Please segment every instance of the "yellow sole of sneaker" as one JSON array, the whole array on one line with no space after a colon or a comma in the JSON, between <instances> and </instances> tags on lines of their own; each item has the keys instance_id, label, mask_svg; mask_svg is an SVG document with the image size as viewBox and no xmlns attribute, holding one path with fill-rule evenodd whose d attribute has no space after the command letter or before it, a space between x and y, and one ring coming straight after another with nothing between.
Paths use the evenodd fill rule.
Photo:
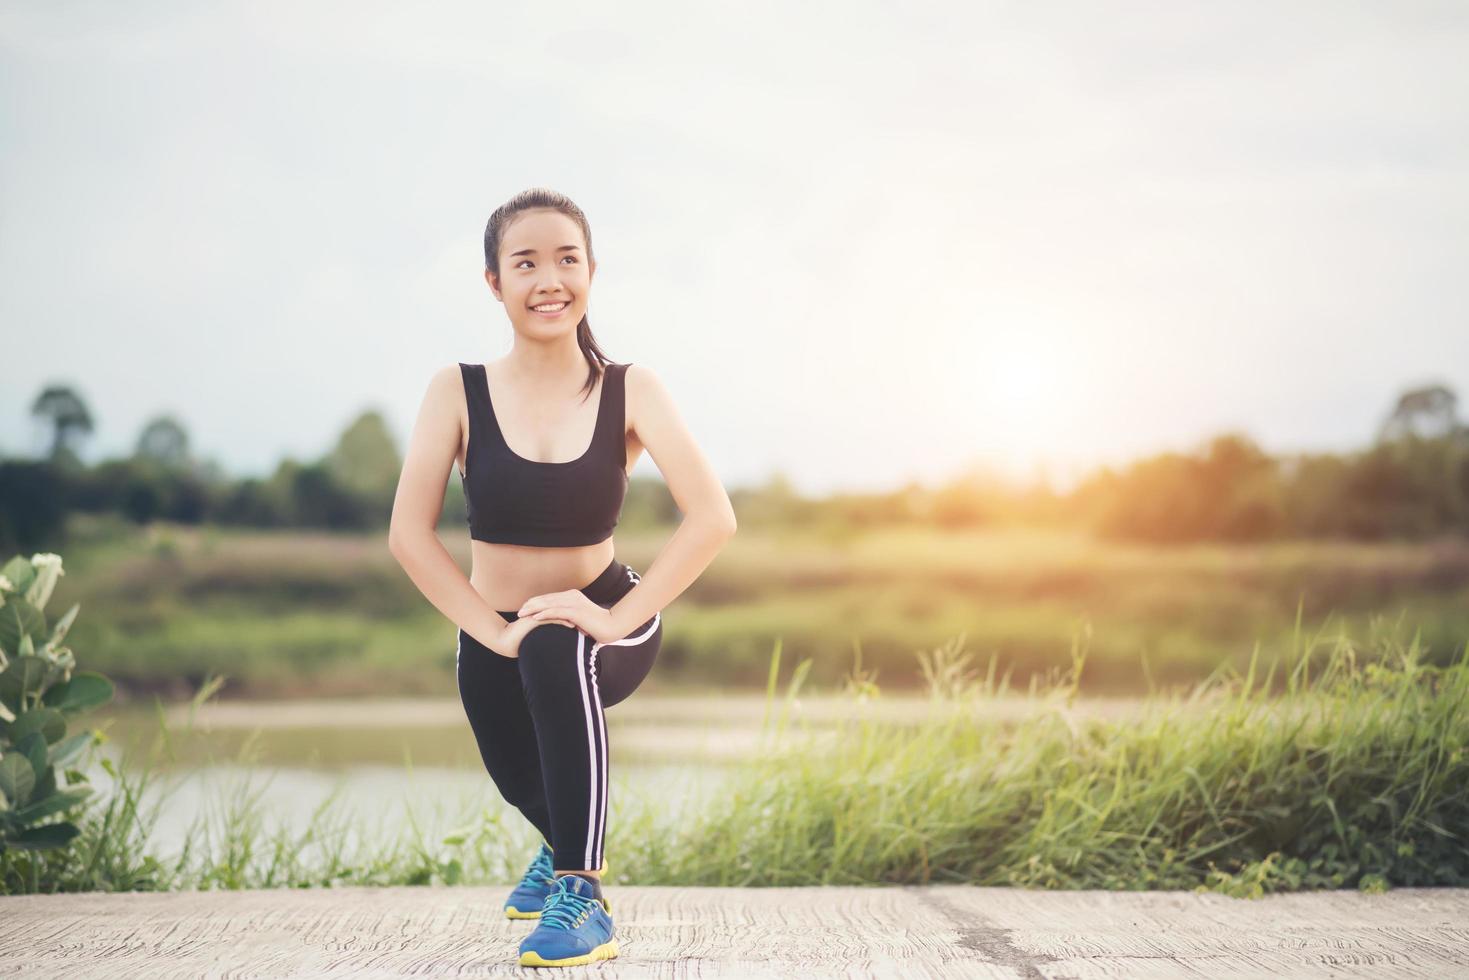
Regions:
<instances>
[{"instance_id":1,"label":"yellow sole of sneaker","mask_svg":"<svg viewBox=\"0 0 1469 980\"><path fill-rule=\"evenodd\" d=\"M524 966L571 966L588 964L600 960L616 958L619 953L617 939L612 939L584 955L553 960L544 959L532 950L520 954L519 965Z\"/></svg>"}]
</instances>

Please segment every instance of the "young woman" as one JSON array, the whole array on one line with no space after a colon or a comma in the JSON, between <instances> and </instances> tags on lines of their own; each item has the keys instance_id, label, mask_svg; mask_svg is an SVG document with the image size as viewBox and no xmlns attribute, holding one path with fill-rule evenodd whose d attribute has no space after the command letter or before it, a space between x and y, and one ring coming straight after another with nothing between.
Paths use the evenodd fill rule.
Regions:
<instances>
[{"instance_id":1,"label":"young woman","mask_svg":"<svg viewBox=\"0 0 1469 980\"><path fill-rule=\"evenodd\" d=\"M430 602L458 626L458 689L485 766L501 794L541 832L541 847L506 904L507 916L540 920L520 948L521 965L574 965L617 956L612 922L601 884L609 779L604 709L630 696L652 667L663 634L662 610L696 580L736 529L730 500L657 375L646 366L610 362L593 338L586 314L595 266L588 220L568 198L544 188L524 191L492 213L484 237L486 282L507 313L515 337L511 351L496 362L448 365L434 374L418 414L397 491L389 535L391 552ZM656 463L684 519L643 576L615 558L613 538L631 468L645 448ZM451 466L456 464L464 484L471 541L472 572L467 580L436 534Z\"/></svg>"}]
</instances>

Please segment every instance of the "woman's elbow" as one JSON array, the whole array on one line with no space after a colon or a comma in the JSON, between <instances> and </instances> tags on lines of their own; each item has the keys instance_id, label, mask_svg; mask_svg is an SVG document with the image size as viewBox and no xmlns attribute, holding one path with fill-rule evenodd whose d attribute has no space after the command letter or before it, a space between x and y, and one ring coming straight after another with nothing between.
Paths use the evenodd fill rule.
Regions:
<instances>
[{"instance_id":1,"label":"woman's elbow","mask_svg":"<svg viewBox=\"0 0 1469 980\"><path fill-rule=\"evenodd\" d=\"M727 539L733 535L736 527L734 518L732 513L712 508L707 510L691 511L686 515L684 523L690 524L699 528L703 533L723 539Z\"/></svg>"},{"instance_id":2,"label":"woman's elbow","mask_svg":"<svg viewBox=\"0 0 1469 980\"><path fill-rule=\"evenodd\" d=\"M732 509L719 514L715 524L725 536L726 538L733 537L737 529L737 523L735 515Z\"/></svg>"},{"instance_id":3,"label":"woman's elbow","mask_svg":"<svg viewBox=\"0 0 1469 980\"><path fill-rule=\"evenodd\" d=\"M423 539L424 535L433 533L417 526L399 525L390 525L388 536L388 547L391 554L401 564L407 555L413 551L417 543Z\"/></svg>"}]
</instances>

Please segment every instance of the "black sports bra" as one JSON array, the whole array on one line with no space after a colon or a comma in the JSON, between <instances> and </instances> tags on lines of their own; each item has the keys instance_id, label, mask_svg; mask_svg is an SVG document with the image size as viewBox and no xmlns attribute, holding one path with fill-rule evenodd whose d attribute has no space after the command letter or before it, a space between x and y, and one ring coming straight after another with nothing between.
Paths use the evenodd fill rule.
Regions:
<instances>
[{"instance_id":1,"label":"black sports bra","mask_svg":"<svg viewBox=\"0 0 1469 980\"><path fill-rule=\"evenodd\" d=\"M618 521L627 488L625 428L625 372L628 364L605 364L596 423L590 445L580 458L565 462L538 462L517 455L507 445L492 407L485 365L460 363L470 423L465 468L461 473L471 538L492 543L560 547L596 544L610 537Z\"/></svg>"}]
</instances>

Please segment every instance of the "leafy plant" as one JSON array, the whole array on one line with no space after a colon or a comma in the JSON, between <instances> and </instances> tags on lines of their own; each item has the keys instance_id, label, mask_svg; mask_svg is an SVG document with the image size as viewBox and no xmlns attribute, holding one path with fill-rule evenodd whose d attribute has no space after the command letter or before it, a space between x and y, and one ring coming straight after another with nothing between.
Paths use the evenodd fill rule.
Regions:
<instances>
[{"instance_id":1,"label":"leafy plant","mask_svg":"<svg viewBox=\"0 0 1469 980\"><path fill-rule=\"evenodd\" d=\"M65 815L86 800L92 791L82 773L68 767L94 737L90 731L67 736L70 719L112 699L113 684L100 673L76 672L74 654L62 644L80 608L76 603L49 628L44 609L63 570L60 556L41 552L27 559L16 555L0 569L0 854L9 849L38 851L63 847L78 834L78 828L68 820L51 821L58 814Z\"/></svg>"}]
</instances>

